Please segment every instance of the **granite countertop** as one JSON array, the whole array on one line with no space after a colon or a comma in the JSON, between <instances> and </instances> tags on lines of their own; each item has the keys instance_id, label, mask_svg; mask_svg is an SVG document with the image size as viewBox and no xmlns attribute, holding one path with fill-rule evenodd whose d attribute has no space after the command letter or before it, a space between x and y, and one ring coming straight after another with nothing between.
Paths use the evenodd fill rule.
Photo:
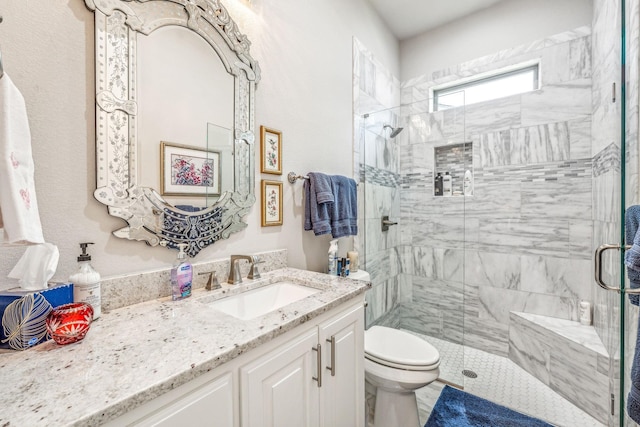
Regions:
<instances>
[{"instance_id":1,"label":"granite countertop","mask_svg":"<svg viewBox=\"0 0 640 427\"><path fill-rule=\"evenodd\" d=\"M260 280L249 281L245 279L242 285L223 285L223 289L214 291L196 290L191 298L175 302L164 298L125 307L105 313L95 322L84 340L75 344L61 346L49 341L26 351L0 355L0 375L2 387L0 394L0 426L35 426L98 425L116 417L231 360L362 293L369 287L369 283L290 268L265 273ZM285 280L317 288L322 291L265 315L244 322L207 306L207 302L280 280Z\"/></svg>"}]
</instances>

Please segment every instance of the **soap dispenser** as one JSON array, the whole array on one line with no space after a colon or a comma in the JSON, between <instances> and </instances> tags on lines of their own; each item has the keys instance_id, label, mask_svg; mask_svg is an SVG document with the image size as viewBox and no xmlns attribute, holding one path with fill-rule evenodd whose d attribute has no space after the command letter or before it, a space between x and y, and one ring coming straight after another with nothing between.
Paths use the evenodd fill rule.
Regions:
<instances>
[{"instance_id":1,"label":"soap dispenser","mask_svg":"<svg viewBox=\"0 0 640 427\"><path fill-rule=\"evenodd\" d=\"M99 273L93 269L90 262L92 257L87 253L87 246L94 243L89 242L80 244L82 252L77 258L78 264L78 268L77 272L70 276L69 280L73 285L73 296L74 302L85 302L91 305L93 309L93 321L101 316L101 278Z\"/></svg>"},{"instance_id":2,"label":"soap dispenser","mask_svg":"<svg viewBox=\"0 0 640 427\"><path fill-rule=\"evenodd\" d=\"M185 250L189 245L185 243L178 244L179 251L171 272L171 291L173 300L179 300L191 296L192 278L193 273L191 264L187 260Z\"/></svg>"}]
</instances>

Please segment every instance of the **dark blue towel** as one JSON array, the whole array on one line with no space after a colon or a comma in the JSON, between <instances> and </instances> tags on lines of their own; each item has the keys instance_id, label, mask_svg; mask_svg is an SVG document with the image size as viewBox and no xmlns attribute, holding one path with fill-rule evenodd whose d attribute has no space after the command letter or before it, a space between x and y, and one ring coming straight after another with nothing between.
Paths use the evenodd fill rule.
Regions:
<instances>
[{"instance_id":1,"label":"dark blue towel","mask_svg":"<svg viewBox=\"0 0 640 427\"><path fill-rule=\"evenodd\" d=\"M331 176L331 186L334 200L330 207L331 223L331 227L332 237L337 238L352 235L357 235L357 183L353 179L342 176Z\"/></svg>"},{"instance_id":2,"label":"dark blue towel","mask_svg":"<svg viewBox=\"0 0 640 427\"><path fill-rule=\"evenodd\" d=\"M640 332L636 338L636 348L632 364L632 367L630 377L631 381L630 390L627 397L627 410L628 414L636 423L640 423ZM640 331L640 317L639 320L639 327L638 331Z\"/></svg>"},{"instance_id":3,"label":"dark blue towel","mask_svg":"<svg viewBox=\"0 0 640 427\"><path fill-rule=\"evenodd\" d=\"M424 427L553 427L552 425L543 421L520 413L505 407L449 386L445 386L442 391Z\"/></svg>"},{"instance_id":4,"label":"dark blue towel","mask_svg":"<svg viewBox=\"0 0 640 427\"><path fill-rule=\"evenodd\" d=\"M304 230L313 230L316 236L330 233L332 231L331 226L331 204L334 200L331 184L331 180L329 176L324 174L311 172L307 181L306 179L304 184L305 198L305 217Z\"/></svg>"},{"instance_id":5,"label":"dark blue towel","mask_svg":"<svg viewBox=\"0 0 640 427\"><path fill-rule=\"evenodd\" d=\"M640 204L628 207L625 213L625 237L626 245L632 245L630 249L625 252L625 263L626 267L631 289L640 288L640 233L638 233L640 221ZM630 303L638 306L640 302L640 295L629 295Z\"/></svg>"}]
</instances>

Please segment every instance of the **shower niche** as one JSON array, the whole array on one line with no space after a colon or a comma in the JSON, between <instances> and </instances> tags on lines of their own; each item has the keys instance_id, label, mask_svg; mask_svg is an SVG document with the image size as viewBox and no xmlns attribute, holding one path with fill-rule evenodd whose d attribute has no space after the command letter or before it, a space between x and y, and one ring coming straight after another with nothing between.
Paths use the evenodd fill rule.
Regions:
<instances>
[{"instance_id":1,"label":"shower niche","mask_svg":"<svg viewBox=\"0 0 640 427\"><path fill-rule=\"evenodd\" d=\"M434 196L453 197L473 196L473 144L470 142L463 142L464 143L442 145L434 147L434 159L433 192Z\"/></svg>"}]
</instances>

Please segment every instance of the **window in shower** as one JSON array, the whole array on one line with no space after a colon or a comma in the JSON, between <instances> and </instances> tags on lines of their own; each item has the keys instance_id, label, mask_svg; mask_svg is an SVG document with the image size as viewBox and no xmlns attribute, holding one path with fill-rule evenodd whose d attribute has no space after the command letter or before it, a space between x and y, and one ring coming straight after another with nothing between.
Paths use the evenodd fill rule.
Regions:
<instances>
[{"instance_id":1,"label":"window in shower","mask_svg":"<svg viewBox=\"0 0 640 427\"><path fill-rule=\"evenodd\" d=\"M521 68L488 76L465 82L434 89L433 94L433 107L434 111L438 111L477 103L535 90L539 89L539 63Z\"/></svg>"}]
</instances>

